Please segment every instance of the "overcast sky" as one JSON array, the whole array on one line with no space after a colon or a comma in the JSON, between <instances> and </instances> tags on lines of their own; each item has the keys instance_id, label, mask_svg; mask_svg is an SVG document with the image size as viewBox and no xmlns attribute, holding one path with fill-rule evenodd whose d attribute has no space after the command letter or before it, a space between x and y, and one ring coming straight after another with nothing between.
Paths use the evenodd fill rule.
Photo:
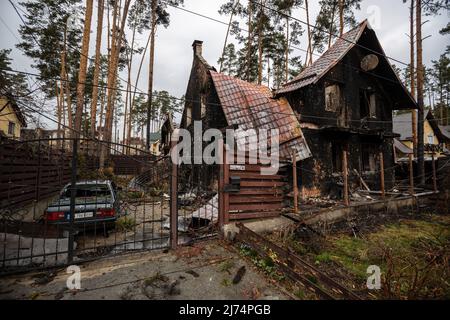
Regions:
<instances>
[{"instance_id":1,"label":"overcast sky","mask_svg":"<svg viewBox=\"0 0 450 320\"><path fill-rule=\"evenodd\" d=\"M167 30L161 27L157 33L155 60L154 87L157 90L167 90L173 95L179 97L185 93L192 62L192 43L195 39L204 41L203 48L203 54L206 60L212 65L217 66L217 62L222 50L227 27L223 25L175 8L169 8L171 23ZM406 35L409 31L409 14L408 5L403 4L402 0L363 0L361 10L356 13L357 20L361 21L367 18L376 32L385 51L388 56L407 63L409 62L409 40ZM2 0L0 6L1 49L12 49L13 66L15 69L33 72L31 61L15 48L19 38L18 28L21 21L8 1ZM439 31L449 22L450 12L442 12L440 16L423 18L430 21L424 25L423 36L432 36L424 41L424 62L428 64L439 57L450 43L450 37L440 35ZM229 17L218 15L218 9L226 0L185 0L184 8L227 22ZM138 87L145 92L147 87L148 57L144 63ZM320 8L317 0L310 0L310 15L313 23ZM94 55L95 29L95 18L92 26L90 55ZM305 11L300 9L292 15L298 19L305 20ZM144 46L147 39L148 32L138 36L139 43ZM295 50L290 54L304 56L303 52ZM307 44L304 38L300 46L306 49ZM139 69L137 60L135 70ZM49 128L55 125L48 123ZM124 73L121 78L127 78ZM12 0L17 4L19 0Z\"/></svg>"}]
</instances>

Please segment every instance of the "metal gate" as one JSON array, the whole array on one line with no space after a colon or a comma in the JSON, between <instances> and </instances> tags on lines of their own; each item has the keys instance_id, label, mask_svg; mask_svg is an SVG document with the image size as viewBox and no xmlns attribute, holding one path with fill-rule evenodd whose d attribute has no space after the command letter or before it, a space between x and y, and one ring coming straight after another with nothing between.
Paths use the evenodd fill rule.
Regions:
<instances>
[{"instance_id":1,"label":"metal gate","mask_svg":"<svg viewBox=\"0 0 450 320\"><path fill-rule=\"evenodd\" d=\"M236 160L232 163L223 163L220 185L221 193L221 210L220 214L223 218L225 224L232 220L251 219L260 218L275 217L280 215L283 208L287 207L286 203L289 190L287 180L286 167L280 168L276 174L268 175L263 175L261 169L270 165L262 164L259 158L252 158L247 152L244 158L244 162L240 163Z\"/></svg>"},{"instance_id":2,"label":"metal gate","mask_svg":"<svg viewBox=\"0 0 450 320\"><path fill-rule=\"evenodd\" d=\"M60 138L19 141L6 139L0 142L0 274L37 268L52 267L80 262L104 256L139 250L149 250L167 248L170 244L170 195L171 161L166 157L156 157L141 151L120 144L88 139L79 139L76 148L73 139ZM104 166L100 168L99 151L106 147L110 155ZM124 160L118 167L114 169L114 157ZM131 155L139 151L140 155ZM125 168L127 162L131 168Z\"/></svg>"}]
</instances>

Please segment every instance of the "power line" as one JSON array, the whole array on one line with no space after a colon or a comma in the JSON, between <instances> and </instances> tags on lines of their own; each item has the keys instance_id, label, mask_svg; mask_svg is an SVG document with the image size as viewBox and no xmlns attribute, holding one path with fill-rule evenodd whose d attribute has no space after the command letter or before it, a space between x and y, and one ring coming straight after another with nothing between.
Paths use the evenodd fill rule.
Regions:
<instances>
[{"instance_id":1,"label":"power line","mask_svg":"<svg viewBox=\"0 0 450 320\"><path fill-rule=\"evenodd\" d=\"M327 117L308 115L303 114L299 113L300 117L303 118L336 120L336 118L331 117ZM111 88L107 86L98 85L99 88L114 90L124 92L132 93L136 93L136 90L129 90L118 88ZM23 74L27 74L33 76L39 77L40 75L33 73L21 71L10 69L0 68L0 70L3 70L7 72L13 72ZM174 96L170 96L170 98L184 102L190 102L197 103L202 102L199 100L190 99L186 98L179 98ZM296 114L281 112L275 112L271 111L271 105L266 109L257 110L263 112L268 112L274 114L284 114L288 116L292 116ZM234 105L228 105L219 103L209 102L203 102L207 105L226 107L234 107ZM393 123L393 121L381 120L369 120L371 119L363 121L369 123ZM58 77L51 77L47 79L64 82L71 80L62 79ZM261 103L250 107L255 108L265 104L268 102L263 102ZM356 120L348 120L352 122L361 123L361 120L354 119ZM84 85L89 86L95 86L90 83L83 83ZM411 121L404 120L400 120L397 122L403 122L408 123ZM448 118L436 118L436 120L445 120ZM153 96L163 97L158 93ZM148 95L148 93L141 93L144 95Z\"/></svg>"},{"instance_id":2,"label":"power line","mask_svg":"<svg viewBox=\"0 0 450 320\"><path fill-rule=\"evenodd\" d=\"M190 10L178 7L178 6L167 3L168 5L181 10L222 24L227 25L227 23L207 16ZM148 96L148 93L144 92L133 85L129 84L133 87L139 90L132 90L134 91L129 90L104 86L97 86L99 87L110 90L126 92L135 94L138 92L141 94ZM374 74L370 74L370 75L381 78L384 80L390 81L398 85L398 81L394 81L391 79ZM330 119L335 120L335 118L324 117L301 115L302 117L322 119ZM387 123L392 123L392 121L372 120L366 120L366 122ZM183 99L172 96L170 98L185 102L189 99ZM21 17L13 3L9 0L9 1L14 7L21 18L22 22L25 23L22 17ZM52 79L57 79L57 81L68 81L61 79L55 77ZM306 50L292 46L291 47L307 52ZM347 65L350 67L360 71L359 69L353 66ZM351 121L360 123L360 120L349 120ZM92 84L84 83L84 85L95 86ZM89 60L93 60L92 58L88 57ZM119 77L122 81L126 81L125 80ZM290 116L293 114L288 114L286 115ZM341 63L345 66L347 64ZM194 102L199 102L197 101L191 100ZM36 41L38 40L33 37ZM222 105L220 104L214 104L217 105ZM38 76L40 75L32 74ZM282 14L286 15L283 13L279 13Z\"/></svg>"},{"instance_id":3,"label":"power line","mask_svg":"<svg viewBox=\"0 0 450 320\"><path fill-rule=\"evenodd\" d=\"M259 3L253 0L248 0L248 1L253 3L258 6L270 10L279 14L289 19L291 19L313 28L321 32L323 32L347 42L354 45L369 51L375 54L386 58L404 65L408 67L409 64L395 58L390 57L383 53L378 52L375 50L366 47L356 42L354 42L346 38L345 37L329 31L327 30L323 30L320 28L316 26L297 18L295 18L285 13L261 3Z\"/></svg>"}]
</instances>

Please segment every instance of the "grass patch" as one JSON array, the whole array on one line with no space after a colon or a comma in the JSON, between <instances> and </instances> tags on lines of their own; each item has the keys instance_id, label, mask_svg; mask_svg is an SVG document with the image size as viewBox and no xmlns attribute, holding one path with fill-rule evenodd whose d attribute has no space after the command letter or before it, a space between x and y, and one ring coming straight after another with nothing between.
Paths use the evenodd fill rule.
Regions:
<instances>
[{"instance_id":1,"label":"grass patch","mask_svg":"<svg viewBox=\"0 0 450 320\"><path fill-rule=\"evenodd\" d=\"M306 297L305 292L303 290L299 289L298 289L294 291L294 295L298 298L302 300L304 300Z\"/></svg>"},{"instance_id":2,"label":"grass patch","mask_svg":"<svg viewBox=\"0 0 450 320\"><path fill-rule=\"evenodd\" d=\"M274 260L277 257L272 254L274 253L269 253L270 256L263 258L261 258L255 250L243 244L240 248L240 253L244 256L249 257L254 264L265 273L278 281L284 280L284 276L277 271Z\"/></svg>"},{"instance_id":3,"label":"grass patch","mask_svg":"<svg viewBox=\"0 0 450 320\"><path fill-rule=\"evenodd\" d=\"M225 287L227 287L231 286L231 280L230 280L226 278L225 278L221 281L221 285Z\"/></svg>"},{"instance_id":4,"label":"grass patch","mask_svg":"<svg viewBox=\"0 0 450 320\"><path fill-rule=\"evenodd\" d=\"M231 268L233 268L235 264L234 265L234 261L229 260L222 262L219 266L219 270L222 272L229 272Z\"/></svg>"},{"instance_id":5,"label":"grass patch","mask_svg":"<svg viewBox=\"0 0 450 320\"><path fill-rule=\"evenodd\" d=\"M125 217L127 216L119 218L116 222L116 229L119 231L132 231L136 225L136 223L135 219L129 217Z\"/></svg>"},{"instance_id":6,"label":"grass patch","mask_svg":"<svg viewBox=\"0 0 450 320\"><path fill-rule=\"evenodd\" d=\"M367 235L365 239L356 238L346 235L342 235L330 238L330 247L315 256L316 263L333 261L341 265L348 271L361 280L367 279L367 267L371 265L378 265L381 269L384 288L381 293L384 297L405 299L416 298L434 298L450 296L450 285L444 279L450 279L450 268L448 268L450 239L450 216L435 216L428 221L422 220L402 220L398 222L388 224Z\"/></svg>"},{"instance_id":7,"label":"grass patch","mask_svg":"<svg viewBox=\"0 0 450 320\"><path fill-rule=\"evenodd\" d=\"M145 279L143 282L144 286L151 286L157 283L162 282L164 283L168 281L169 280L167 276L163 275L158 272L156 274L150 277Z\"/></svg>"},{"instance_id":8,"label":"grass patch","mask_svg":"<svg viewBox=\"0 0 450 320\"><path fill-rule=\"evenodd\" d=\"M330 253L328 252L324 252L317 255L316 254L315 260L317 264L324 263L332 261L332 258Z\"/></svg>"}]
</instances>

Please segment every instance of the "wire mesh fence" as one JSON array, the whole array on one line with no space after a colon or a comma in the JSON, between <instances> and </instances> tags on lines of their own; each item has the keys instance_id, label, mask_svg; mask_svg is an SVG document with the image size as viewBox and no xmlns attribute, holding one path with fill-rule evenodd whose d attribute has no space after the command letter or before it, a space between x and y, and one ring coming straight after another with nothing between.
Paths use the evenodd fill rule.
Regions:
<instances>
[{"instance_id":1,"label":"wire mesh fence","mask_svg":"<svg viewBox=\"0 0 450 320\"><path fill-rule=\"evenodd\" d=\"M33 268L51 267L88 260L107 255L138 250L150 250L169 247L170 227L169 221L170 211L169 183L171 162L169 158L145 154L128 154L126 146L85 139L79 139L75 148L74 139L40 139L24 141L5 140L0 143L0 273L4 273ZM106 146L116 154L108 156L106 162L101 164L100 150Z\"/></svg>"}]
</instances>

